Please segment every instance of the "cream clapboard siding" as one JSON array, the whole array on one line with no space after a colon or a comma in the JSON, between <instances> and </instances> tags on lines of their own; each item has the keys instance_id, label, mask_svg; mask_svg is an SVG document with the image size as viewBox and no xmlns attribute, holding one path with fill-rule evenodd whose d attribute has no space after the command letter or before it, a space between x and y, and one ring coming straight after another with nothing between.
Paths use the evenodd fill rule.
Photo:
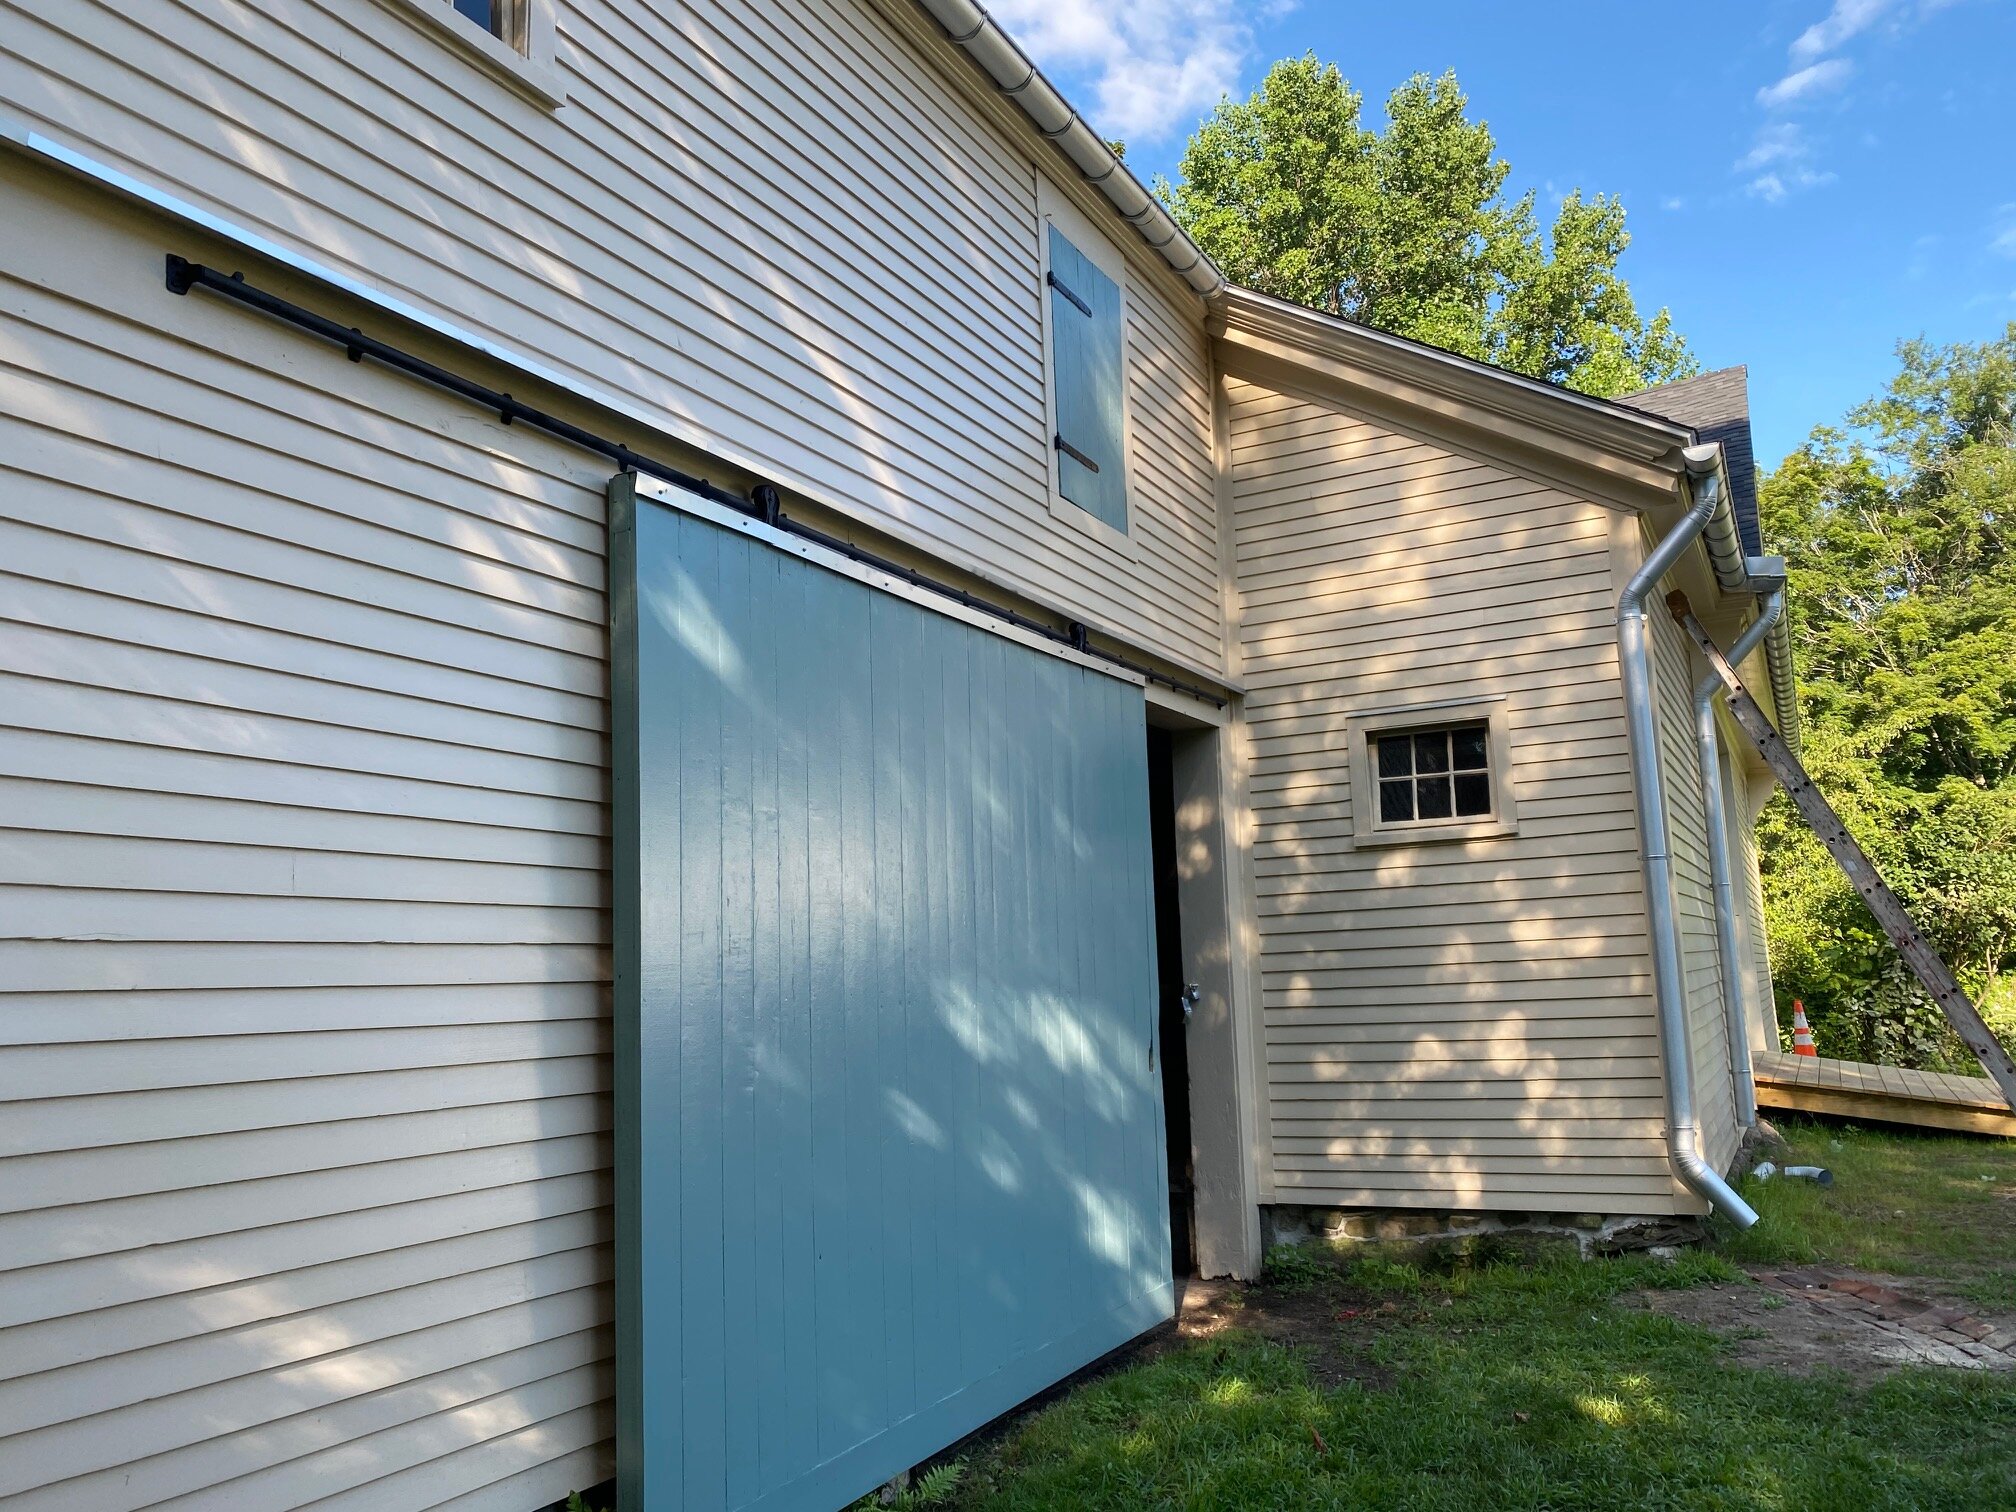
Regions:
<instances>
[{"instance_id":1,"label":"cream clapboard siding","mask_svg":"<svg viewBox=\"0 0 2016 1512\"><path fill-rule=\"evenodd\" d=\"M108 0L0 0L0 111L361 279L603 387L623 390L696 437L821 500L1207 673L1222 667L1222 618L1203 309L1116 220L1114 240L1138 261L1130 285L1134 410L1132 555L1059 522L1048 512L1035 159L1063 168L1047 144L1012 138L988 118L1020 120L1013 107L940 71L919 44L942 45L915 7L862 0L551 1L568 104L555 112L530 103L373 0L173 0L137 7Z\"/></svg>"},{"instance_id":2,"label":"cream clapboard siding","mask_svg":"<svg viewBox=\"0 0 2016 1512\"><path fill-rule=\"evenodd\" d=\"M1652 630L1653 664L1676 911L1679 926L1696 1106L1704 1155L1713 1169L1724 1172L1735 1158L1740 1135L1736 1121L1722 972L1715 919L1712 877L1692 699L1698 656L1686 642L1685 633L1655 597L1649 617Z\"/></svg>"},{"instance_id":3,"label":"cream clapboard siding","mask_svg":"<svg viewBox=\"0 0 2016 1512\"><path fill-rule=\"evenodd\" d=\"M1229 380L1235 544L1249 722L1275 1193L1281 1202L1663 1213L1674 1206L1613 625L1614 597L1607 511L1468 456L1369 422L1327 399ZM1514 838L1354 850L1345 737L1348 709L1497 694L1507 697L1520 827Z\"/></svg>"},{"instance_id":4,"label":"cream clapboard siding","mask_svg":"<svg viewBox=\"0 0 2016 1512\"><path fill-rule=\"evenodd\" d=\"M0 185L0 1033L0 1495L10 1512L197 1505L207 1509L533 1507L608 1474L612 1437L603 464L220 302L161 291L158 228L53 176L10 174Z\"/></svg>"},{"instance_id":5,"label":"cream clapboard siding","mask_svg":"<svg viewBox=\"0 0 2016 1512\"><path fill-rule=\"evenodd\" d=\"M1739 816L1735 825L1738 846L1736 883L1748 928L1753 988L1753 1020L1748 1027L1752 1049L1780 1050L1776 1016L1775 995L1764 910L1759 849L1757 845L1754 825L1742 818L1751 812L1747 801L1739 794L1734 801L1731 812ZM1725 740L1741 740L1745 737L1725 726Z\"/></svg>"}]
</instances>

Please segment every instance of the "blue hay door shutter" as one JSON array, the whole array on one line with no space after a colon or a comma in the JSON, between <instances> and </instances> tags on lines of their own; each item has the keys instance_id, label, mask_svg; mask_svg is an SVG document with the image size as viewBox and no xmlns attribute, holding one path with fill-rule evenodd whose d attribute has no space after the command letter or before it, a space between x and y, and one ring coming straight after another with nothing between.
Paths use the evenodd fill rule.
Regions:
<instances>
[{"instance_id":1,"label":"blue hay door shutter","mask_svg":"<svg viewBox=\"0 0 2016 1512\"><path fill-rule=\"evenodd\" d=\"M635 497L621 479L612 489L620 1481L628 1512L835 1508L1169 1315L1172 1297L1156 1025L1142 692L1136 686L1002 638L776 548L739 527Z\"/></svg>"},{"instance_id":2,"label":"blue hay door shutter","mask_svg":"<svg viewBox=\"0 0 2016 1512\"><path fill-rule=\"evenodd\" d=\"M1057 433L1053 438L1060 495L1119 531L1127 530L1124 441L1122 302L1118 286L1053 226L1049 228L1050 269L1048 278Z\"/></svg>"}]
</instances>

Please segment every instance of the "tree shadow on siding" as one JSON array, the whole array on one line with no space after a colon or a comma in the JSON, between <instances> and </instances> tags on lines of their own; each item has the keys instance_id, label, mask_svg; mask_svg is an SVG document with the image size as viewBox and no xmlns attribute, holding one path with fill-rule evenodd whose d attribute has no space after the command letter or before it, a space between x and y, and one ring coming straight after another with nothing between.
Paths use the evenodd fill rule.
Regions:
<instances>
[{"instance_id":1,"label":"tree shadow on siding","mask_svg":"<svg viewBox=\"0 0 2016 1512\"><path fill-rule=\"evenodd\" d=\"M1663 1092L1621 718L1601 680L1561 693L1561 677L1502 679L1486 668L1479 683L1508 698L1521 827L1509 837L1367 849L1352 841L1351 793L1341 754L1354 733L1349 710L1376 703L1380 686L1411 687L1412 700L1466 696L1471 669L1417 669L1411 647L1311 671L1306 696L1270 704L1259 731L1256 872L1278 1200L1289 1203L1612 1212L1660 1211L1674 1192L1663 1143ZM1374 691L1362 698L1329 696L1329 687L1360 687L1362 668Z\"/></svg>"}]
</instances>

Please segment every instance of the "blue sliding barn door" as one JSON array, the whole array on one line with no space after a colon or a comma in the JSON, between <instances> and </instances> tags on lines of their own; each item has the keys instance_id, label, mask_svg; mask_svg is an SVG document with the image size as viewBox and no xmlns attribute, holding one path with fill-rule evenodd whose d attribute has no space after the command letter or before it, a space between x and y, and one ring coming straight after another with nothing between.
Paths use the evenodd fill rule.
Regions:
<instances>
[{"instance_id":1,"label":"blue sliding barn door","mask_svg":"<svg viewBox=\"0 0 2016 1512\"><path fill-rule=\"evenodd\" d=\"M1172 1294L1159 1074L1143 700L1139 687L991 633L773 546L747 528L674 509L618 481L612 487L620 1486L624 1512L835 1508L1170 1315Z\"/></svg>"}]
</instances>

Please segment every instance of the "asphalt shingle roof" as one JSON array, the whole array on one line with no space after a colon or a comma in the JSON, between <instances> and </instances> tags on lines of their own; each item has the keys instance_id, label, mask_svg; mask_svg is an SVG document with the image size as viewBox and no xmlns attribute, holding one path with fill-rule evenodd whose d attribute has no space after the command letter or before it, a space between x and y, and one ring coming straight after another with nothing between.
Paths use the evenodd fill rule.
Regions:
<instances>
[{"instance_id":1,"label":"asphalt shingle roof","mask_svg":"<svg viewBox=\"0 0 2016 1512\"><path fill-rule=\"evenodd\" d=\"M1722 446L1732 495L1732 507L1746 554L1762 555L1756 488L1755 466L1747 397L1747 367L1739 365L1620 397L1617 402L1693 428L1702 443L1718 443Z\"/></svg>"}]
</instances>

